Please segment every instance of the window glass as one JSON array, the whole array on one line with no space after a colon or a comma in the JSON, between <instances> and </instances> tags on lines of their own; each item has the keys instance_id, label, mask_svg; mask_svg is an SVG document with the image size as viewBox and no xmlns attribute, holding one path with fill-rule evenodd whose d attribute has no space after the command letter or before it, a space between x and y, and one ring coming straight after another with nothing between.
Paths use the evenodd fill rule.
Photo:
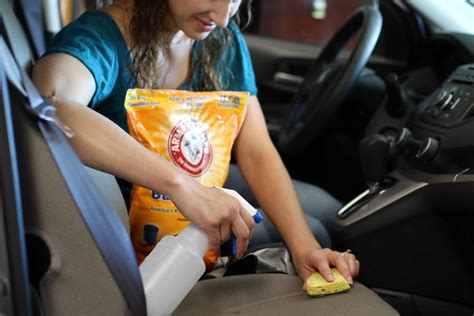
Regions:
<instances>
[{"instance_id":1,"label":"window glass","mask_svg":"<svg viewBox=\"0 0 474 316\"><path fill-rule=\"evenodd\" d=\"M373 0L260 0L256 2L257 9L257 24L253 30L255 34L279 39L296 41L314 44L324 44L356 9L360 6L373 3Z\"/></svg>"}]
</instances>

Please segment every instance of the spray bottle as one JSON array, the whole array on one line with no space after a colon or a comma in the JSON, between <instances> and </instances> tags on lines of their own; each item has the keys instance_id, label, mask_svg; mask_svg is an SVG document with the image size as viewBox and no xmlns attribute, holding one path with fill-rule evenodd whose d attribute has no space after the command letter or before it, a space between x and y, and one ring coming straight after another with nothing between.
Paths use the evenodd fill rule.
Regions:
<instances>
[{"instance_id":1,"label":"spray bottle","mask_svg":"<svg viewBox=\"0 0 474 316\"><path fill-rule=\"evenodd\" d=\"M144 286L147 304L147 311L148 315L170 315L193 287L205 271L205 266L203 258L208 248L208 240L206 234L192 223L177 236L165 236L155 247L139 267L140 272ZM257 224L263 220L263 216L235 191L222 188L219 188L229 194L237 198L243 207L254 219ZM231 241L233 254L235 255L235 236Z\"/></svg>"}]
</instances>

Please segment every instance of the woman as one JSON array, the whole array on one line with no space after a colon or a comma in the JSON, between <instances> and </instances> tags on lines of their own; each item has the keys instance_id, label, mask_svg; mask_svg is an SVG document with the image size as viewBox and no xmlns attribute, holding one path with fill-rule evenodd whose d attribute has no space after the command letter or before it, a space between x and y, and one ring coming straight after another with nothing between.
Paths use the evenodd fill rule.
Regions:
<instances>
[{"instance_id":1,"label":"woman","mask_svg":"<svg viewBox=\"0 0 474 316\"><path fill-rule=\"evenodd\" d=\"M34 67L33 78L41 92L57 106L59 116L77 133L71 142L83 162L91 167L111 173L120 178L164 194L169 197L189 220L203 229L208 236L210 250L215 250L234 233L237 238L237 257L241 256L247 248L254 222L236 200L214 188L204 187L181 170L146 149L128 135L123 105L126 89L134 87L173 89L216 90L224 89L250 91L246 118L233 148L233 153L245 179L260 205L280 233L290 252L300 277L305 281L313 271L320 271L329 282L333 279L329 266L336 266L349 282L358 274L359 264L353 255L320 248L306 220L290 178L268 134L262 112L256 94L255 80L247 47L235 23L231 21L241 5L241 1L227 0L119 0L115 4L103 7L100 11L89 12L63 30L55 39L47 54ZM127 195L127 186L121 183L122 188Z\"/></svg>"}]
</instances>

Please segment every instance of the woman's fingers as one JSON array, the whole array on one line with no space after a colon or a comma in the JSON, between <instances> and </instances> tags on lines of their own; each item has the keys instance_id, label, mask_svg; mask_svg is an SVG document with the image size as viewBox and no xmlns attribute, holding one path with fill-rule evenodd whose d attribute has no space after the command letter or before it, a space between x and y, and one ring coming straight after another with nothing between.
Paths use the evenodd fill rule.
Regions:
<instances>
[{"instance_id":1,"label":"woman's fingers","mask_svg":"<svg viewBox=\"0 0 474 316\"><path fill-rule=\"evenodd\" d=\"M348 283L352 285L353 283L352 274L350 266L345 257L349 255L348 253L342 253L334 252L334 256L336 257L335 263L336 267L342 275L348 282Z\"/></svg>"},{"instance_id":2,"label":"woman's fingers","mask_svg":"<svg viewBox=\"0 0 474 316\"><path fill-rule=\"evenodd\" d=\"M345 257L347 263L348 263L351 273L352 277L357 277L359 271L358 262L353 254L347 254L343 257Z\"/></svg>"},{"instance_id":3,"label":"woman's fingers","mask_svg":"<svg viewBox=\"0 0 474 316\"><path fill-rule=\"evenodd\" d=\"M219 213L215 212L213 219L209 219L210 223L204 224L208 235L210 250L218 251L221 244L222 244L230 239L233 233L236 238L237 252L237 257L241 257L245 252L249 242L253 224L250 220L253 220L251 216L245 211L237 200L230 197L236 201L231 201L221 206L222 210L219 210Z\"/></svg>"},{"instance_id":4,"label":"woman's fingers","mask_svg":"<svg viewBox=\"0 0 474 316\"><path fill-rule=\"evenodd\" d=\"M253 228L253 219L238 200L238 199L226 193L222 192L225 196L226 203L228 207L227 217L229 221L225 223L226 227L225 232L229 231L229 238L231 232L235 235L236 239L237 252L236 255L239 259L245 252L247 248ZM222 238L226 236L221 236L221 243L227 241Z\"/></svg>"},{"instance_id":5,"label":"woman's fingers","mask_svg":"<svg viewBox=\"0 0 474 316\"><path fill-rule=\"evenodd\" d=\"M250 233L249 236L249 240L250 240L252 235L255 222L253 218L246 210L242 208L240 212L240 214L248 228Z\"/></svg>"},{"instance_id":6,"label":"woman's fingers","mask_svg":"<svg viewBox=\"0 0 474 316\"><path fill-rule=\"evenodd\" d=\"M220 243L222 244L227 241L231 238L231 228L229 224L230 223L224 222L226 223L221 223L220 228Z\"/></svg>"},{"instance_id":7,"label":"woman's fingers","mask_svg":"<svg viewBox=\"0 0 474 316\"><path fill-rule=\"evenodd\" d=\"M359 272L359 263L356 259L355 255L353 255L348 249L348 251L341 253L340 252L340 257L343 258L349 268L351 277L357 277L357 276Z\"/></svg>"},{"instance_id":8,"label":"woman's fingers","mask_svg":"<svg viewBox=\"0 0 474 316\"><path fill-rule=\"evenodd\" d=\"M330 268L329 261L327 260L318 260L316 263L316 267L319 272L324 278L325 280L329 282L333 282L334 281L334 277L332 273Z\"/></svg>"},{"instance_id":9,"label":"woman's fingers","mask_svg":"<svg viewBox=\"0 0 474 316\"><path fill-rule=\"evenodd\" d=\"M208 244L209 250L215 252L219 251L221 242L220 231L219 229L207 229Z\"/></svg>"},{"instance_id":10,"label":"woman's fingers","mask_svg":"<svg viewBox=\"0 0 474 316\"><path fill-rule=\"evenodd\" d=\"M182 190L175 190L171 198L180 211L193 223L202 229L207 235L209 243L209 249L212 251L218 251L221 244L230 239L232 233L235 235L237 243L237 255L241 256L247 248L250 237L253 227L253 220L252 218L237 199L219 189L206 187L194 180L186 177L183 185L179 187ZM190 199L191 195L194 198Z\"/></svg>"},{"instance_id":11,"label":"woman's fingers","mask_svg":"<svg viewBox=\"0 0 474 316\"><path fill-rule=\"evenodd\" d=\"M248 245L250 238L250 230L245 222L239 214L239 215L235 217L232 223L232 230L236 238L237 248L237 252L236 257L239 258L244 254L248 246Z\"/></svg>"}]
</instances>

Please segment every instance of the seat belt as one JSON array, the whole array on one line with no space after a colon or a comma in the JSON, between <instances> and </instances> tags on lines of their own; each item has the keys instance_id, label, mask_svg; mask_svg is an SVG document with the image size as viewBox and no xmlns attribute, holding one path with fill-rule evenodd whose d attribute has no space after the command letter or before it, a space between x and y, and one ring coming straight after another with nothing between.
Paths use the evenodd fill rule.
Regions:
<instances>
[{"instance_id":1,"label":"seat belt","mask_svg":"<svg viewBox=\"0 0 474 316\"><path fill-rule=\"evenodd\" d=\"M21 192L14 134L12 123L12 115L9 100L9 93L5 66L3 61L0 65L0 149L1 154L0 165L0 259L0 315L32 315L27 259Z\"/></svg>"},{"instance_id":2,"label":"seat belt","mask_svg":"<svg viewBox=\"0 0 474 316\"><path fill-rule=\"evenodd\" d=\"M42 8L40 0L17 0L15 8L22 23L28 30L27 35L31 45L34 49L35 59L37 59L43 55L45 51L45 38L44 33Z\"/></svg>"},{"instance_id":3,"label":"seat belt","mask_svg":"<svg viewBox=\"0 0 474 316\"><path fill-rule=\"evenodd\" d=\"M143 286L131 242L129 237L112 208L106 203L87 173L83 165L67 140L65 136L72 137L72 131L56 117L56 108L41 96L23 68L19 67L22 84L26 92L25 109L37 119L38 126L44 139L77 207L107 266L119 288L133 315L146 315L146 304ZM0 16L0 40L9 41L8 35L5 31L3 21Z\"/></svg>"}]
</instances>

